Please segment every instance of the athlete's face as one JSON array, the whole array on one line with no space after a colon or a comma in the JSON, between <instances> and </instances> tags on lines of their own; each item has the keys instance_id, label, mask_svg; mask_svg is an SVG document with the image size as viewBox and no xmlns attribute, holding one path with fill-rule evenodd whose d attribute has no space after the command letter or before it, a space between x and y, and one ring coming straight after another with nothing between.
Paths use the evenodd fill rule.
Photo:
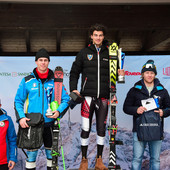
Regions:
<instances>
[{"instance_id":1,"label":"athlete's face","mask_svg":"<svg viewBox=\"0 0 170 170\"><path fill-rule=\"evenodd\" d=\"M91 40L92 38L93 44L94 44L98 47L101 46L103 41L104 37L103 31L96 31L96 29L93 33L93 35L91 35Z\"/></svg>"},{"instance_id":2,"label":"athlete's face","mask_svg":"<svg viewBox=\"0 0 170 170\"><path fill-rule=\"evenodd\" d=\"M155 73L152 71L145 71L143 74L143 78L145 83L148 84L152 84L154 81L155 77Z\"/></svg>"},{"instance_id":3,"label":"athlete's face","mask_svg":"<svg viewBox=\"0 0 170 170\"><path fill-rule=\"evenodd\" d=\"M47 71L49 63L49 60L47 58L43 57L40 58L36 61L34 62L37 64L37 68L40 73L45 73Z\"/></svg>"}]
</instances>

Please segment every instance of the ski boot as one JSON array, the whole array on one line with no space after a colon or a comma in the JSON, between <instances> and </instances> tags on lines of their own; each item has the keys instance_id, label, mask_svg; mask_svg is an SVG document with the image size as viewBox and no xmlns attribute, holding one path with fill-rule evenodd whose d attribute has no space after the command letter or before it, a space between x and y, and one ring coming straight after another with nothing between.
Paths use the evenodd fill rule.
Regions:
<instances>
[{"instance_id":1,"label":"ski boot","mask_svg":"<svg viewBox=\"0 0 170 170\"><path fill-rule=\"evenodd\" d=\"M95 170L108 170L108 168L103 164L102 157L100 155L98 159L96 156L96 159Z\"/></svg>"},{"instance_id":2,"label":"ski boot","mask_svg":"<svg viewBox=\"0 0 170 170\"><path fill-rule=\"evenodd\" d=\"M88 170L88 160L84 157L83 157L81 162L79 170Z\"/></svg>"}]
</instances>

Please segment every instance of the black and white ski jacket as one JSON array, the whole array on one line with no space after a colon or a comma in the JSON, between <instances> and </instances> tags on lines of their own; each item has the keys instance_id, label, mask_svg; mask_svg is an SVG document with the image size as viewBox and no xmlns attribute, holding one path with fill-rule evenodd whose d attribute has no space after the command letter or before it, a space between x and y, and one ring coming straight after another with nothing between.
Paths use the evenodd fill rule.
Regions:
<instances>
[{"instance_id":1,"label":"black and white ski jacket","mask_svg":"<svg viewBox=\"0 0 170 170\"><path fill-rule=\"evenodd\" d=\"M85 96L89 96L99 98L109 98L109 53L108 48L106 45L102 45L99 51L99 53L97 50L95 46L96 45L90 44L89 46L81 50L76 57L75 61L73 63L70 73L70 91L77 90L78 79L79 79L80 74L82 74L81 87L81 92L80 90L81 95Z\"/></svg>"}]
</instances>

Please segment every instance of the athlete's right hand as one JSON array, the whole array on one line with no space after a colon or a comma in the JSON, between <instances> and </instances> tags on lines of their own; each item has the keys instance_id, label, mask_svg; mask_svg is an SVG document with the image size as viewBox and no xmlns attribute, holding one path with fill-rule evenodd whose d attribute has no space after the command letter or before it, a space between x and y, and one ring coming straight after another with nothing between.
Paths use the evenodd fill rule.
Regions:
<instances>
[{"instance_id":1,"label":"athlete's right hand","mask_svg":"<svg viewBox=\"0 0 170 170\"><path fill-rule=\"evenodd\" d=\"M81 96L79 91L77 90L75 90L71 91L77 94L77 95Z\"/></svg>"},{"instance_id":2,"label":"athlete's right hand","mask_svg":"<svg viewBox=\"0 0 170 170\"><path fill-rule=\"evenodd\" d=\"M137 113L139 114L143 114L143 112L147 110L145 107L141 106L137 109Z\"/></svg>"},{"instance_id":3,"label":"athlete's right hand","mask_svg":"<svg viewBox=\"0 0 170 170\"><path fill-rule=\"evenodd\" d=\"M26 121L30 121L30 119L26 118L21 118L19 121L20 126L23 128L28 128L29 127L27 123L26 122Z\"/></svg>"},{"instance_id":4,"label":"athlete's right hand","mask_svg":"<svg viewBox=\"0 0 170 170\"><path fill-rule=\"evenodd\" d=\"M8 166L9 170L12 170L14 167L16 163L15 162L10 160L8 164Z\"/></svg>"},{"instance_id":5,"label":"athlete's right hand","mask_svg":"<svg viewBox=\"0 0 170 170\"><path fill-rule=\"evenodd\" d=\"M124 76L125 76L125 73L124 69L118 69L118 75L121 76L119 75Z\"/></svg>"}]
</instances>

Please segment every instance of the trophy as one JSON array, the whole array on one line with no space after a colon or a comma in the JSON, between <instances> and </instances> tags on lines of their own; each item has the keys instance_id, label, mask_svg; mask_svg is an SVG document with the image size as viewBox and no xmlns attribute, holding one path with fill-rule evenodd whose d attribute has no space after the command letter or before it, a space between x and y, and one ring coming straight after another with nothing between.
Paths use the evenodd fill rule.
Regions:
<instances>
[{"instance_id":1,"label":"trophy","mask_svg":"<svg viewBox=\"0 0 170 170\"><path fill-rule=\"evenodd\" d=\"M52 116L53 114L51 109L50 106L52 95L53 88L47 88L46 90L45 88L47 100L48 104L48 108L46 112L46 116Z\"/></svg>"},{"instance_id":2,"label":"trophy","mask_svg":"<svg viewBox=\"0 0 170 170\"><path fill-rule=\"evenodd\" d=\"M161 97L159 96L153 95L154 100L158 109L160 109L161 101Z\"/></svg>"},{"instance_id":3,"label":"trophy","mask_svg":"<svg viewBox=\"0 0 170 170\"><path fill-rule=\"evenodd\" d=\"M118 50L118 56L119 66L120 70L122 70L124 66L125 53L123 53L121 48L119 49ZM118 75L118 83L125 83L125 75Z\"/></svg>"}]
</instances>

